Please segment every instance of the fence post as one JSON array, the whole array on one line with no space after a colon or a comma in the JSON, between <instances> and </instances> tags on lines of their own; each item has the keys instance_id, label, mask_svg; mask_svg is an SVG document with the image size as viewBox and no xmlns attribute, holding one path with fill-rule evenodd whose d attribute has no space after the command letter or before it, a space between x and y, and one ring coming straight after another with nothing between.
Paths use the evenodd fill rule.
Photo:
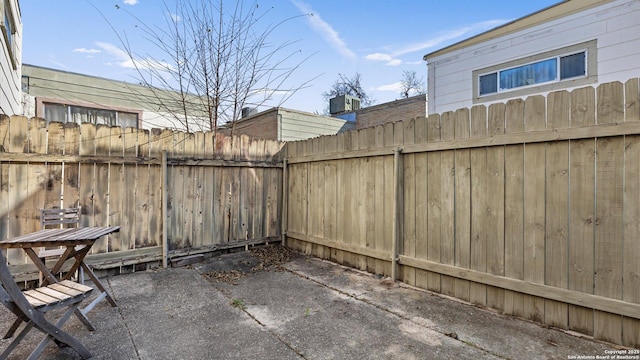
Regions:
<instances>
[{"instance_id":1,"label":"fence post","mask_svg":"<svg viewBox=\"0 0 640 360\"><path fill-rule=\"evenodd\" d=\"M287 218L288 210L287 206L288 202L288 169L287 165L288 163L286 157L283 161L283 172L282 191L281 202L282 200L281 213L281 245L286 247Z\"/></svg>"},{"instance_id":2,"label":"fence post","mask_svg":"<svg viewBox=\"0 0 640 360\"><path fill-rule=\"evenodd\" d=\"M162 229L162 264L163 268L168 268L168 248L167 223L166 219L167 215L167 204L168 198L167 179L168 175L167 170L167 152L165 149L162 153L162 173L161 175L162 181L161 185L162 189L162 209L161 213Z\"/></svg>"},{"instance_id":3,"label":"fence post","mask_svg":"<svg viewBox=\"0 0 640 360\"><path fill-rule=\"evenodd\" d=\"M391 256L391 277L394 282L398 279L398 239L401 233L401 227L403 223L403 214L401 210L402 204L401 200L403 196L402 170L401 157L402 149L397 147L394 151L394 190L393 213L392 226L393 230Z\"/></svg>"}]
</instances>

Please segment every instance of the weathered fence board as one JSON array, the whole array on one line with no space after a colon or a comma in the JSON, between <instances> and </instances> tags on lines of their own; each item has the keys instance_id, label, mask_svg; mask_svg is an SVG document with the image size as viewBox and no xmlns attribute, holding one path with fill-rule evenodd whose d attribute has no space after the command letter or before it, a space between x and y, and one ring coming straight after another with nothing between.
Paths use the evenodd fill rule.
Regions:
<instances>
[{"instance_id":1,"label":"weathered fence board","mask_svg":"<svg viewBox=\"0 0 640 360\"><path fill-rule=\"evenodd\" d=\"M592 335L599 339L635 347L640 346L640 304L638 252L640 187L637 174L640 168L639 80L634 78L622 84L618 82L518 100L467 109L385 125L384 132L381 128L363 129L334 136L337 152L323 151L315 145L330 143L330 138L298 142L287 150L291 195L302 191L314 202L301 202L289 197L288 242L303 250L315 245L337 249L313 254L383 275L394 253L384 222L395 224L395 214L387 212L392 173L394 147L400 148L400 189L398 278L404 282L543 323ZM318 233L313 224L334 220L331 210L337 200L335 233L328 226ZM318 196L308 186L321 187L323 196ZM328 196L327 188L335 188L336 197ZM305 220L296 218L295 211L305 214ZM319 167L332 171L314 171Z\"/></svg>"},{"instance_id":2,"label":"weathered fence board","mask_svg":"<svg viewBox=\"0 0 640 360\"><path fill-rule=\"evenodd\" d=\"M47 126L44 119L15 117L0 119L0 184L0 238L4 239L39 230L39 208L82 206L81 226L120 225L120 233L101 238L92 249L94 255L106 264L95 263L99 267L158 261L156 251L140 256L131 254L135 249L160 248L163 237L163 226L167 225L168 247L177 255L210 251L273 241L280 236L280 215L282 192L282 143L244 137L228 138L207 133L188 134L166 130L149 131L131 128L52 123ZM8 251L9 264L24 270L25 258L23 251ZM162 152L167 151L169 160L168 179L163 178ZM166 183L168 196L167 213L163 213L163 192ZM28 279L31 273L27 269L18 274L20 279Z\"/></svg>"}]
</instances>

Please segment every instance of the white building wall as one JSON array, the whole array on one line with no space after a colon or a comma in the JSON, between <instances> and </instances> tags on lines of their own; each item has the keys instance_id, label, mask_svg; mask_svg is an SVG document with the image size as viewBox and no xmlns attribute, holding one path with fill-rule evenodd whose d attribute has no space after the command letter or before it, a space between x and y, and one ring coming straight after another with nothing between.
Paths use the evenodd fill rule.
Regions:
<instances>
[{"instance_id":1,"label":"white building wall","mask_svg":"<svg viewBox=\"0 0 640 360\"><path fill-rule=\"evenodd\" d=\"M615 81L623 82L632 78L640 77L640 0L618 0L523 30L428 59L429 105L429 114L440 113L473 106L473 71L538 54L597 39L597 76L592 85ZM499 99L491 102L504 102L509 99ZM480 101L475 103L490 104Z\"/></svg>"},{"instance_id":2,"label":"white building wall","mask_svg":"<svg viewBox=\"0 0 640 360\"><path fill-rule=\"evenodd\" d=\"M22 46L22 24L17 0L9 0L8 3L13 18L14 34L12 34L12 39L13 43L10 50L5 39L0 29L0 114L12 115L22 113L21 104L22 100L21 93L21 68L22 56L21 52ZM4 13L6 4L3 0L0 4L0 16L2 16L2 23L4 20ZM14 62L12 62L10 56L13 56Z\"/></svg>"}]
</instances>

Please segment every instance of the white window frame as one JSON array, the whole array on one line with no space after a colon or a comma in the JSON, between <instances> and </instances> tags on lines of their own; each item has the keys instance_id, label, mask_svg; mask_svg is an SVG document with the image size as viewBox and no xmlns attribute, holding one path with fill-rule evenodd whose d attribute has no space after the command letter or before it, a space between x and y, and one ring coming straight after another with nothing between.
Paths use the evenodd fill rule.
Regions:
<instances>
[{"instance_id":1,"label":"white window frame","mask_svg":"<svg viewBox=\"0 0 640 360\"><path fill-rule=\"evenodd\" d=\"M16 29L16 22L14 18L14 13L12 10L11 3L7 0L0 0L0 11L2 14L0 17L0 26L5 42L7 45L8 54L14 70L18 70L18 64L15 57L16 49L15 39ZM7 28L7 22L9 22L9 26Z\"/></svg>"},{"instance_id":2,"label":"white window frame","mask_svg":"<svg viewBox=\"0 0 640 360\"><path fill-rule=\"evenodd\" d=\"M473 87L473 103L480 103L528 95L578 86L582 86L597 82L597 40L592 40L587 42L581 43L504 63L481 69L474 70L472 75ZM556 58L557 71L555 80L505 89L500 89L500 72ZM577 54L585 52L585 75L581 76L577 76L565 79L560 79L561 71L560 58ZM497 92L480 95L480 77L487 75L496 73L497 88Z\"/></svg>"}]
</instances>

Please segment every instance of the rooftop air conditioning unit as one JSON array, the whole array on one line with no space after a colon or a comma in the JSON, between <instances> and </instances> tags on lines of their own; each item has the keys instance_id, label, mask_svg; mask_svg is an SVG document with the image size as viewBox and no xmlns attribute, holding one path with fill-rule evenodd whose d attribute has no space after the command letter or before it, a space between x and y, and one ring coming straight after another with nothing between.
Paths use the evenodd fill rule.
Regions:
<instances>
[{"instance_id":1,"label":"rooftop air conditioning unit","mask_svg":"<svg viewBox=\"0 0 640 360\"><path fill-rule=\"evenodd\" d=\"M356 97L348 95L341 95L343 96L338 96L334 98L330 99L330 114L338 114L351 111L355 111L360 109L361 100Z\"/></svg>"},{"instance_id":2,"label":"rooftop air conditioning unit","mask_svg":"<svg viewBox=\"0 0 640 360\"><path fill-rule=\"evenodd\" d=\"M258 112L256 107L246 107L242 108L242 115L241 117L243 118L251 116L258 113L256 112Z\"/></svg>"}]
</instances>

